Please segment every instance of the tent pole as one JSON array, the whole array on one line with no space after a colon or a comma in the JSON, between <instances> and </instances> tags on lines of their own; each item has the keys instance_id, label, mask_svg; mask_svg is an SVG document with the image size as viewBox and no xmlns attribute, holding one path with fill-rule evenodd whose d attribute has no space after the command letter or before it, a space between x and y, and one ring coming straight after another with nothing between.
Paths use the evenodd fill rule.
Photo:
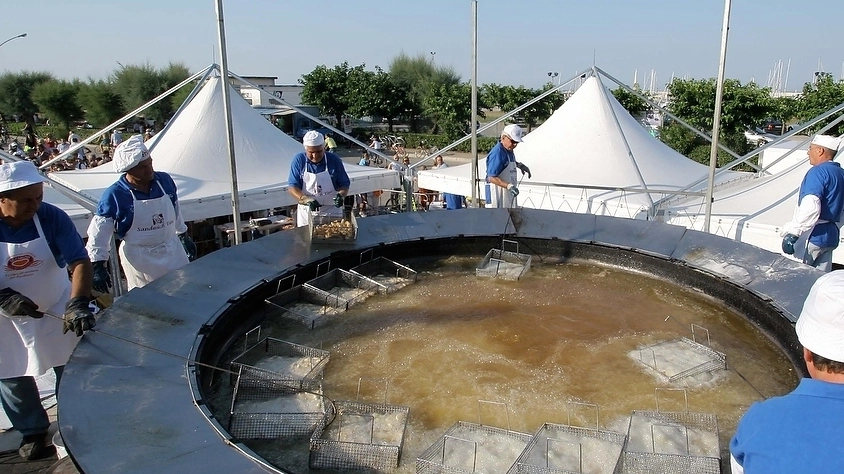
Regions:
<instances>
[{"instance_id":1,"label":"tent pole","mask_svg":"<svg viewBox=\"0 0 844 474\"><path fill-rule=\"evenodd\" d=\"M234 237L233 241L234 245L239 245L242 241L241 226L239 204L239 195L237 181L236 161L235 156L231 109L231 101L229 87L227 57L222 0L216 0L216 11L218 23L218 35L221 63L220 61L222 79L221 83L224 113L225 117L227 145L230 164L232 209L233 221Z\"/></svg>"},{"instance_id":2,"label":"tent pole","mask_svg":"<svg viewBox=\"0 0 844 474\"><path fill-rule=\"evenodd\" d=\"M478 183L479 179L478 160L477 137L478 131L476 126L477 122L477 58L477 9L478 5L477 0L472 0L472 23L473 27L472 38L472 69L471 92L471 124L470 122L471 138L472 174L471 178L472 186L471 197L472 207L479 208Z\"/></svg>"},{"instance_id":3,"label":"tent pole","mask_svg":"<svg viewBox=\"0 0 844 474\"><path fill-rule=\"evenodd\" d=\"M704 227L703 231L708 233L710 229L710 221L712 209L712 200L715 176L715 172L717 165L718 144L720 131L720 120L722 104L724 84L725 64L726 60L729 26L731 4L731 0L725 0L725 5L722 32L721 48L715 102L715 108L713 122L712 143L710 156L709 175L709 179L705 201L705 214Z\"/></svg>"}]
</instances>

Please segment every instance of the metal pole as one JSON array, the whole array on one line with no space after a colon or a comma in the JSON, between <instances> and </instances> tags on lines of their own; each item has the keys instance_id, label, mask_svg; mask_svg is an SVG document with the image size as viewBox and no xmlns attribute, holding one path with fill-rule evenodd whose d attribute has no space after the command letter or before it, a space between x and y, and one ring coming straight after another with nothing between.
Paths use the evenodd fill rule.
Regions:
<instances>
[{"instance_id":1,"label":"metal pole","mask_svg":"<svg viewBox=\"0 0 844 474\"><path fill-rule=\"evenodd\" d=\"M27 33L24 33L17 35L10 38L0 43L0 46L2 46L7 43L15 39L19 38L23 38L27 36Z\"/></svg>"},{"instance_id":2,"label":"metal pole","mask_svg":"<svg viewBox=\"0 0 844 474\"><path fill-rule=\"evenodd\" d=\"M472 43L472 69L471 92L471 146L472 168L472 191L471 193L472 207L479 208L478 187L478 159L477 138L478 130L476 126L477 120L477 0L472 1L472 22L473 26Z\"/></svg>"},{"instance_id":3,"label":"metal pole","mask_svg":"<svg viewBox=\"0 0 844 474\"><path fill-rule=\"evenodd\" d=\"M232 211L233 219L234 238L233 242L235 246L242 243L241 227L240 222L239 197L237 181L236 163L234 147L229 86L227 59L222 0L216 0L216 11L218 23L218 34L221 62L220 60L222 80L221 83L226 125L226 133L228 153L230 161Z\"/></svg>"},{"instance_id":4,"label":"metal pole","mask_svg":"<svg viewBox=\"0 0 844 474\"><path fill-rule=\"evenodd\" d=\"M721 49L716 92L715 103L715 108L713 122L712 143L710 156L709 179L705 201L705 209L704 232L709 232L712 207L712 201L716 167L717 163L718 144L720 131L720 119L722 103L724 83L725 65L727 49L731 3L731 0L725 0L724 18L723 19Z\"/></svg>"}]
</instances>

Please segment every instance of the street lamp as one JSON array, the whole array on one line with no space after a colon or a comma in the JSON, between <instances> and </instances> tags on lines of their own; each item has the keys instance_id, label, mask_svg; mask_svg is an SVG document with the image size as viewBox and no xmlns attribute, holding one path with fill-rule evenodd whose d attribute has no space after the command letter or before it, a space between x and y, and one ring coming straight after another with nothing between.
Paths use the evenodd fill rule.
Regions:
<instances>
[{"instance_id":1,"label":"street lamp","mask_svg":"<svg viewBox=\"0 0 844 474\"><path fill-rule=\"evenodd\" d=\"M432 64L434 64L435 60L436 51L432 51L430 52L432 59Z\"/></svg>"},{"instance_id":2,"label":"street lamp","mask_svg":"<svg viewBox=\"0 0 844 474\"><path fill-rule=\"evenodd\" d=\"M552 86L553 85L559 85L554 82L556 82L556 78L560 75L559 74L558 72L548 72L547 74L551 79Z\"/></svg>"},{"instance_id":3,"label":"street lamp","mask_svg":"<svg viewBox=\"0 0 844 474\"><path fill-rule=\"evenodd\" d=\"M0 43L0 46L2 46L7 43L15 39L19 38L23 38L27 36L27 33L23 33L16 36L14 36Z\"/></svg>"}]
</instances>

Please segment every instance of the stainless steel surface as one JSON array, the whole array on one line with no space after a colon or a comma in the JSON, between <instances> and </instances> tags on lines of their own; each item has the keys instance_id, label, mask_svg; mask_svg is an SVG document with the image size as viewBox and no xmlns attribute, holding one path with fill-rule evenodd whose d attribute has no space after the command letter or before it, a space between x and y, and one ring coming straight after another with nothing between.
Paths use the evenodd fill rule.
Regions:
<instances>
[{"instance_id":1,"label":"stainless steel surface","mask_svg":"<svg viewBox=\"0 0 844 474\"><path fill-rule=\"evenodd\" d=\"M621 265L640 266L630 255L640 255L659 273L687 265L683 275L687 283L705 288L715 279L713 297L729 299L729 292L718 288L746 289L769 300L785 314L761 323L790 329L790 322L799 312L806 294L821 272L743 243L659 223L539 210L468 209L444 212L416 213L369 217L360 221L357 243L348 247L308 245L306 228L281 232L235 247L217 251L163 277L144 288L132 290L101 315L96 329L171 353L203 361L198 349L208 333L208 325L231 322L231 318L220 317L247 293L304 265L315 263L337 251L349 258L373 246L436 239L451 241L460 236L484 236L529 239L562 239L563 261L570 247L574 255L588 257L590 252L609 254ZM221 436L222 429L202 401L196 377L203 368L93 332L86 334L67 365L59 391L59 418L67 450L84 472L284 472L243 455L252 451Z\"/></svg>"}]
</instances>

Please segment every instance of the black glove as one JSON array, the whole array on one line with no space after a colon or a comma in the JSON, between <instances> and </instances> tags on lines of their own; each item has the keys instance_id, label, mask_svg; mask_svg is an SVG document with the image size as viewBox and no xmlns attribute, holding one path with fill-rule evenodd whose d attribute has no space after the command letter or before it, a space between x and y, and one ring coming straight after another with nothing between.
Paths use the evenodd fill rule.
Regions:
<instances>
[{"instance_id":1,"label":"black glove","mask_svg":"<svg viewBox=\"0 0 844 474\"><path fill-rule=\"evenodd\" d=\"M111 278L108 269L108 261L96 261L92 263L93 271L92 286L93 290L103 294L109 293L109 289L112 285Z\"/></svg>"},{"instance_id":2,"label":"black glove","mask_svg":"<svg viewBox=\"0 0 844 474\"><path fill-rule=\"evenodd\" d=\"M317 211L322 205L314 198L309 196L303 195L299 200L299 205L304 205L309 207L310 211Z\"/></svg>"},{"instance_id":3,"label":"black glove","mask_svg":"<svg viewBox=\"0 0 844 474\"><path fill-rule=\"evenodd\" d=\"M783 238L782 245L782 250L785 254L789 255L793 255L795 251L794 246L799 237L793 234L788 234Z\"/></svg>"},{"instance_id":4,"label":"black glove","mask_svg":"<svg viewBox=\"0 0 844 474\"><path fill-rule=\"evenodd\" d=\"M522 163L516 162L516 167L523 172L523 177L526 173L528 175L527 176L530 180L531 174L530 170L527 166Z\"/></svg>"},{"instance_id":5,"label":"black glove","mask_svg":"<svg viewBox=\"0 0 844 474\"><path fill-rule=\"evenodd\" d=\"M44 316L42 312L37 311L38 305L27 297L8 287L0 290L0 310L11 316L27 316L38 319Z\"/></svg>"},{"instance_id":6,"label":"black glove","mask_svg":"<svg viewBox=\"0 0 844 474\"><path fill-rule=\"evenodd\" d=\"M338 193L334 198L333 200L335 207L342 207L344 203L344 196Z\"/></svg>"},{"instance_id":7,"label":"black glove","mask_svg":"<svg viewBox=\"0 0 844 474\"><path fill-rule=\"evenodd\" d=\"M83 332L92 329L95 325L95 318L89 306L89 298L81 296L79 297L71 298L66 305L64 316L63 334L69 331L74 331L78 337L82 337Z\"/></svg>"},{"instance_id":8,"label":"black glove","mask_svg":"<svg viewBox=\"0 0 844 474\"><path fill-rule=\"evenodd\" d=\"M511 184L510 183L507 187L507 189L513 197L515 197L519 195L519 191L517 187L515 185Z\"/></svg>"},{"instance_id":9,"label":"black glove","mask_svg":"<svg viewBox=\"0 0 844 474\"><path fill-rule=\"evenodd\" d=\"M183 233L178 235L189 261L194 261L197 256L197 247L195 243L187 233Z\"/></svg>"}]
</instances>

